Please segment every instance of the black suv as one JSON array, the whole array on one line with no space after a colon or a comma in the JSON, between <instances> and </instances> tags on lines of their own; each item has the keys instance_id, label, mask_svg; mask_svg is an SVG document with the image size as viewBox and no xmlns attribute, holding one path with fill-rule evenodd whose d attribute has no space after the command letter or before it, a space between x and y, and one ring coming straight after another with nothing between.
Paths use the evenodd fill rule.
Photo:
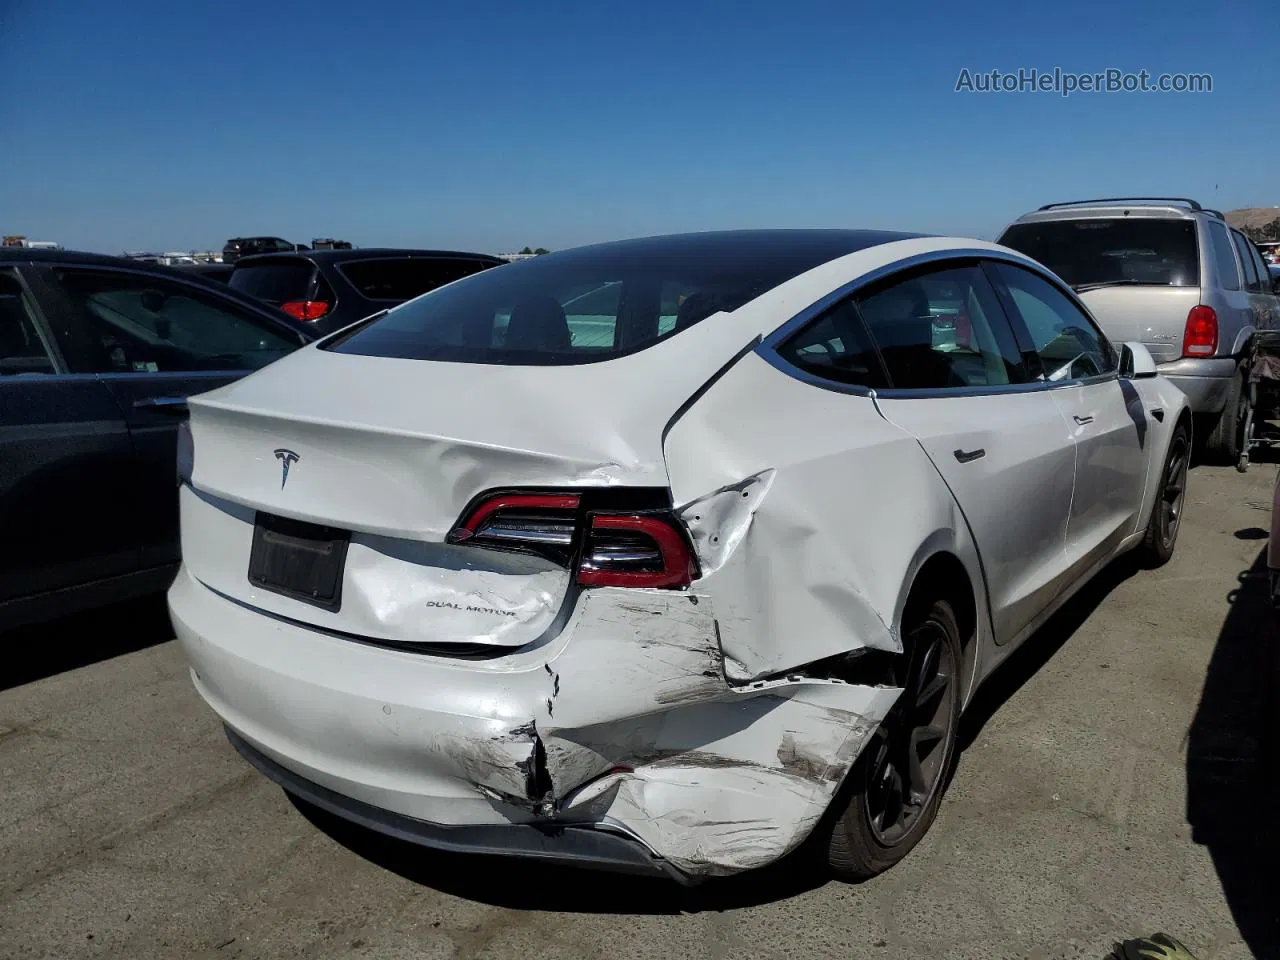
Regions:
<instances>
[{"instance_id":1,"label":"black suv","mask_svg":"<svg viewBox=\"0 0 1280 960\"><path fill-rule=\"evenodd\" d=\"M246 256L269 253L284 252L290 252L307 249L305 245L298 245L278 237L251 237L247 238L233 238L227 241L222 252L223 263L233 263Z\"/></svg>"},{"instance_id":2,"label":"black suv","mask_svg":"<svg viewBox=\"0 0 1280 960\"><path fill-rule=\"evenodd\" d=\"M461 252L372 248L353 250L313 250L302 253L258 255L238 261L228 283L233 289L271 304L297 319L314 323L318 334L331 332L453 281L507 262L491 255Z\"/></svg>"}]
</instances>

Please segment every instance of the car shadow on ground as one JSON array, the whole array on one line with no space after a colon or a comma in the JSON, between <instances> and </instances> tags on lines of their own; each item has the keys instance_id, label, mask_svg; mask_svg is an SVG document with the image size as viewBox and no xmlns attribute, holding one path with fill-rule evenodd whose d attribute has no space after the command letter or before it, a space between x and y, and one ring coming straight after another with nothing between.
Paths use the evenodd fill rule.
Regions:
<instances>
[{"instance_id":1,"label":"car shadow on ground","mask_svg":"<svg viewBox=\"0 0 1280 960\"><path fill-rule=\"evenodd\" d=\"M0 667L0 690L4 690L165 642L174 637L164 594L118 603L105 607L0 632L0 645L6 652Z\"/></svg>"},{"instance_id":2,"label":"car shadow on ground","mask_svg":"<svg viewBox=\"0 0 1280 960\"><path fill-rule=\"evenodd\" d=\"M735 876L712 879L687 889L670 881L548 866L501 857L440 854L360 827L294 798L294 805L318 828L350 851L413 882L453 895L490 905L523 910L653 914L729 910L783 900L824 885L830 880L820 851L811 842L774 865ZM960 748L967 748L996 710L1056 653L1113 589L1134 573L1137 565L1127 556L1108 567L1086 586L988 678L966 712L960 731Z\"/></svg>"},{"instance_id":3,"label":"car shadow on ground","mask_svg":"<svg viewBox=\"0 0 1280 960\"><path fill-rule=\"evenodd\" d=\"M1239 586L1228 595L1229 610L1218 635L1204 683L1201 698L1186 741L1187 817L1194 841L1206 847L1212 859L1236 925L1254 956L1266 960L1280 959L1280 906L1271 877L1280 858L1280 829L1274 816L1280 796L1280 685L1280 619L1270 606L1265 549L1251 566L1239 574Z\"/></svg>"}]
</instances>

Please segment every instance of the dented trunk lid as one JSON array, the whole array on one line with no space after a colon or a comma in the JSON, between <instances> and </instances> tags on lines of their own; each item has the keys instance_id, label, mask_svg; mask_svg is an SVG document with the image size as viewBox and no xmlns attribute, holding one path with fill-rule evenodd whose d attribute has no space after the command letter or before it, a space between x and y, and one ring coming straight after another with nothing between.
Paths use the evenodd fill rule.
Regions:
<instances>
[{"instance_id":1,"label":"dented trunk lid","mask_svg":"<svg viewBox=\"0 0 1280 960\"><path fill-rule=\"evenodd\" d=\"M193 463L182 515L184 561L196 578L233 599L330 630L391 643L517 647L536 641L557 623L573 580L569 570L546 559L446 543L446 536L479 493L508 488L667 487L661 443L666 424L685 401L742 347L732 330L702 325L644 351L604 362L555 367L485 365L368 357L305 349L253 375L190 401ZM327 606L265 588L248 576L256 528L275 518L329 529L344 539L340 601Z\"/></svg>"}]
</instances>

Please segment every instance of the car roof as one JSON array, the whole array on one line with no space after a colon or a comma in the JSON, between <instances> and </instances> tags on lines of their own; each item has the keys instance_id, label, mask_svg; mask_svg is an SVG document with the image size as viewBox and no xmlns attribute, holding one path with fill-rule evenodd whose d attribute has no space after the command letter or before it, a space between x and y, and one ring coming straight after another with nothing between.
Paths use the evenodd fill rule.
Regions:
<instances>
[{"instance_id":1,"label":"car roof","mask_svg":"<svg viewBox=\"0 0 1280 960\"><path fill-rule=\"evenodd\" d=\"M584 263L599 259L677 261L682 258L694 257L731 263L766 262L778 257L815 266L857 251L896 241L923 238L924 234L877 230L792 228L715 231L669 235L623 240L578 247L515 262L511 267L521 269L536 268L540 262L565 262L578 259Z\"/></svg>"},{"instance_id":2,"label":"car roof","mask_svg":"<svg viewBox=\"0 0 1280 960\"><path fill-rule=\"evenodd\" d=\"M259 254L243 257L236 262L236 267L241 264L269 262L273 260L302 258L318 262L348 261L366 259L457 259L462 258L489 261L495 264L506 263L500 258L488 254L460 251L395 248L359 248L355 249L332 249L287 251Z\"/></svg>"},{"instance_id":3,"label":"car roof","mask_svg":"<svg viewBox=\"0 0 1280 960\"><path fill-rule=\"evenodd\" d=\"M1069 220L1113 218L1118 216L1142 219L1167 219L1194 220L1202 215L1223 219L1216 211L1199 208L1195 209L1173 202L1135 200L1131 201L1093 201L1071 204L1054 205L1047 209L1043 207L1020 216L1014 223L1047 222Z\"/></svg>"}]
</instances>

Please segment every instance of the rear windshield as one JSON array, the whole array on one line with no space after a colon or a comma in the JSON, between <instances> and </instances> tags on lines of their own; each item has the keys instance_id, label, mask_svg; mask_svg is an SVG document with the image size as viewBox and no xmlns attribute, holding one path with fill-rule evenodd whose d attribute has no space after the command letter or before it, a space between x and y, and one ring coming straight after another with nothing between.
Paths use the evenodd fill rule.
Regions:
<instances>
[{"instance_id":1,"label":"rear windshield","mask_svg":"<svg viewBox=\"0 0 1280 960\"><path fill-rule=\"evenodd\" d=\"M309 299L315 266L310 261L303 259L285 259L265 262L237 264L234 269L228 282L231 287L259 300L275 304Z\"/></svg>"},{"instance_id":2,"label":"rear windshield","mask_svg":"<svg viewBox=\"0 0 1280 960\"><path fill-rule=\"evenodd\" d=\"M731 247L682 238L674 242L630 241L546 255L489 269L400 306L325 346L340 353L415 359L517 365L558 365L597 361L635 352L676 334L718 311L731 311L790 278L846 251L832 242L792 247L748 240ZM869 244L844 242L854 250Z\"/></svg>"},{"instance_id":3,"label":"rear windshield","mask_svg":"<svg viewBox=\"0 0 1280 960\"><path fill-rule=\"evenodd\" d=\"M403 302L463 277L476 273L492 265L488 262L461 258L445 259L418 258L412 259L400 258L381 260L356 260L339 264L337 268L363 297L370 299Z\"/></svg>"},{"instance_id":4,"label":"rear windshield","mask_svg":"<svg viewBox=\"0 0 1280 960\"><path fill-rule=\"evenodd\" d=\"M1119 283L1186 287L1200 285L1194 221L1172 219L1084 218L1084 219L1015 224L1006 231L1000 242L1042 263L1073 287Z\"/></svg>"}]
</instances>

